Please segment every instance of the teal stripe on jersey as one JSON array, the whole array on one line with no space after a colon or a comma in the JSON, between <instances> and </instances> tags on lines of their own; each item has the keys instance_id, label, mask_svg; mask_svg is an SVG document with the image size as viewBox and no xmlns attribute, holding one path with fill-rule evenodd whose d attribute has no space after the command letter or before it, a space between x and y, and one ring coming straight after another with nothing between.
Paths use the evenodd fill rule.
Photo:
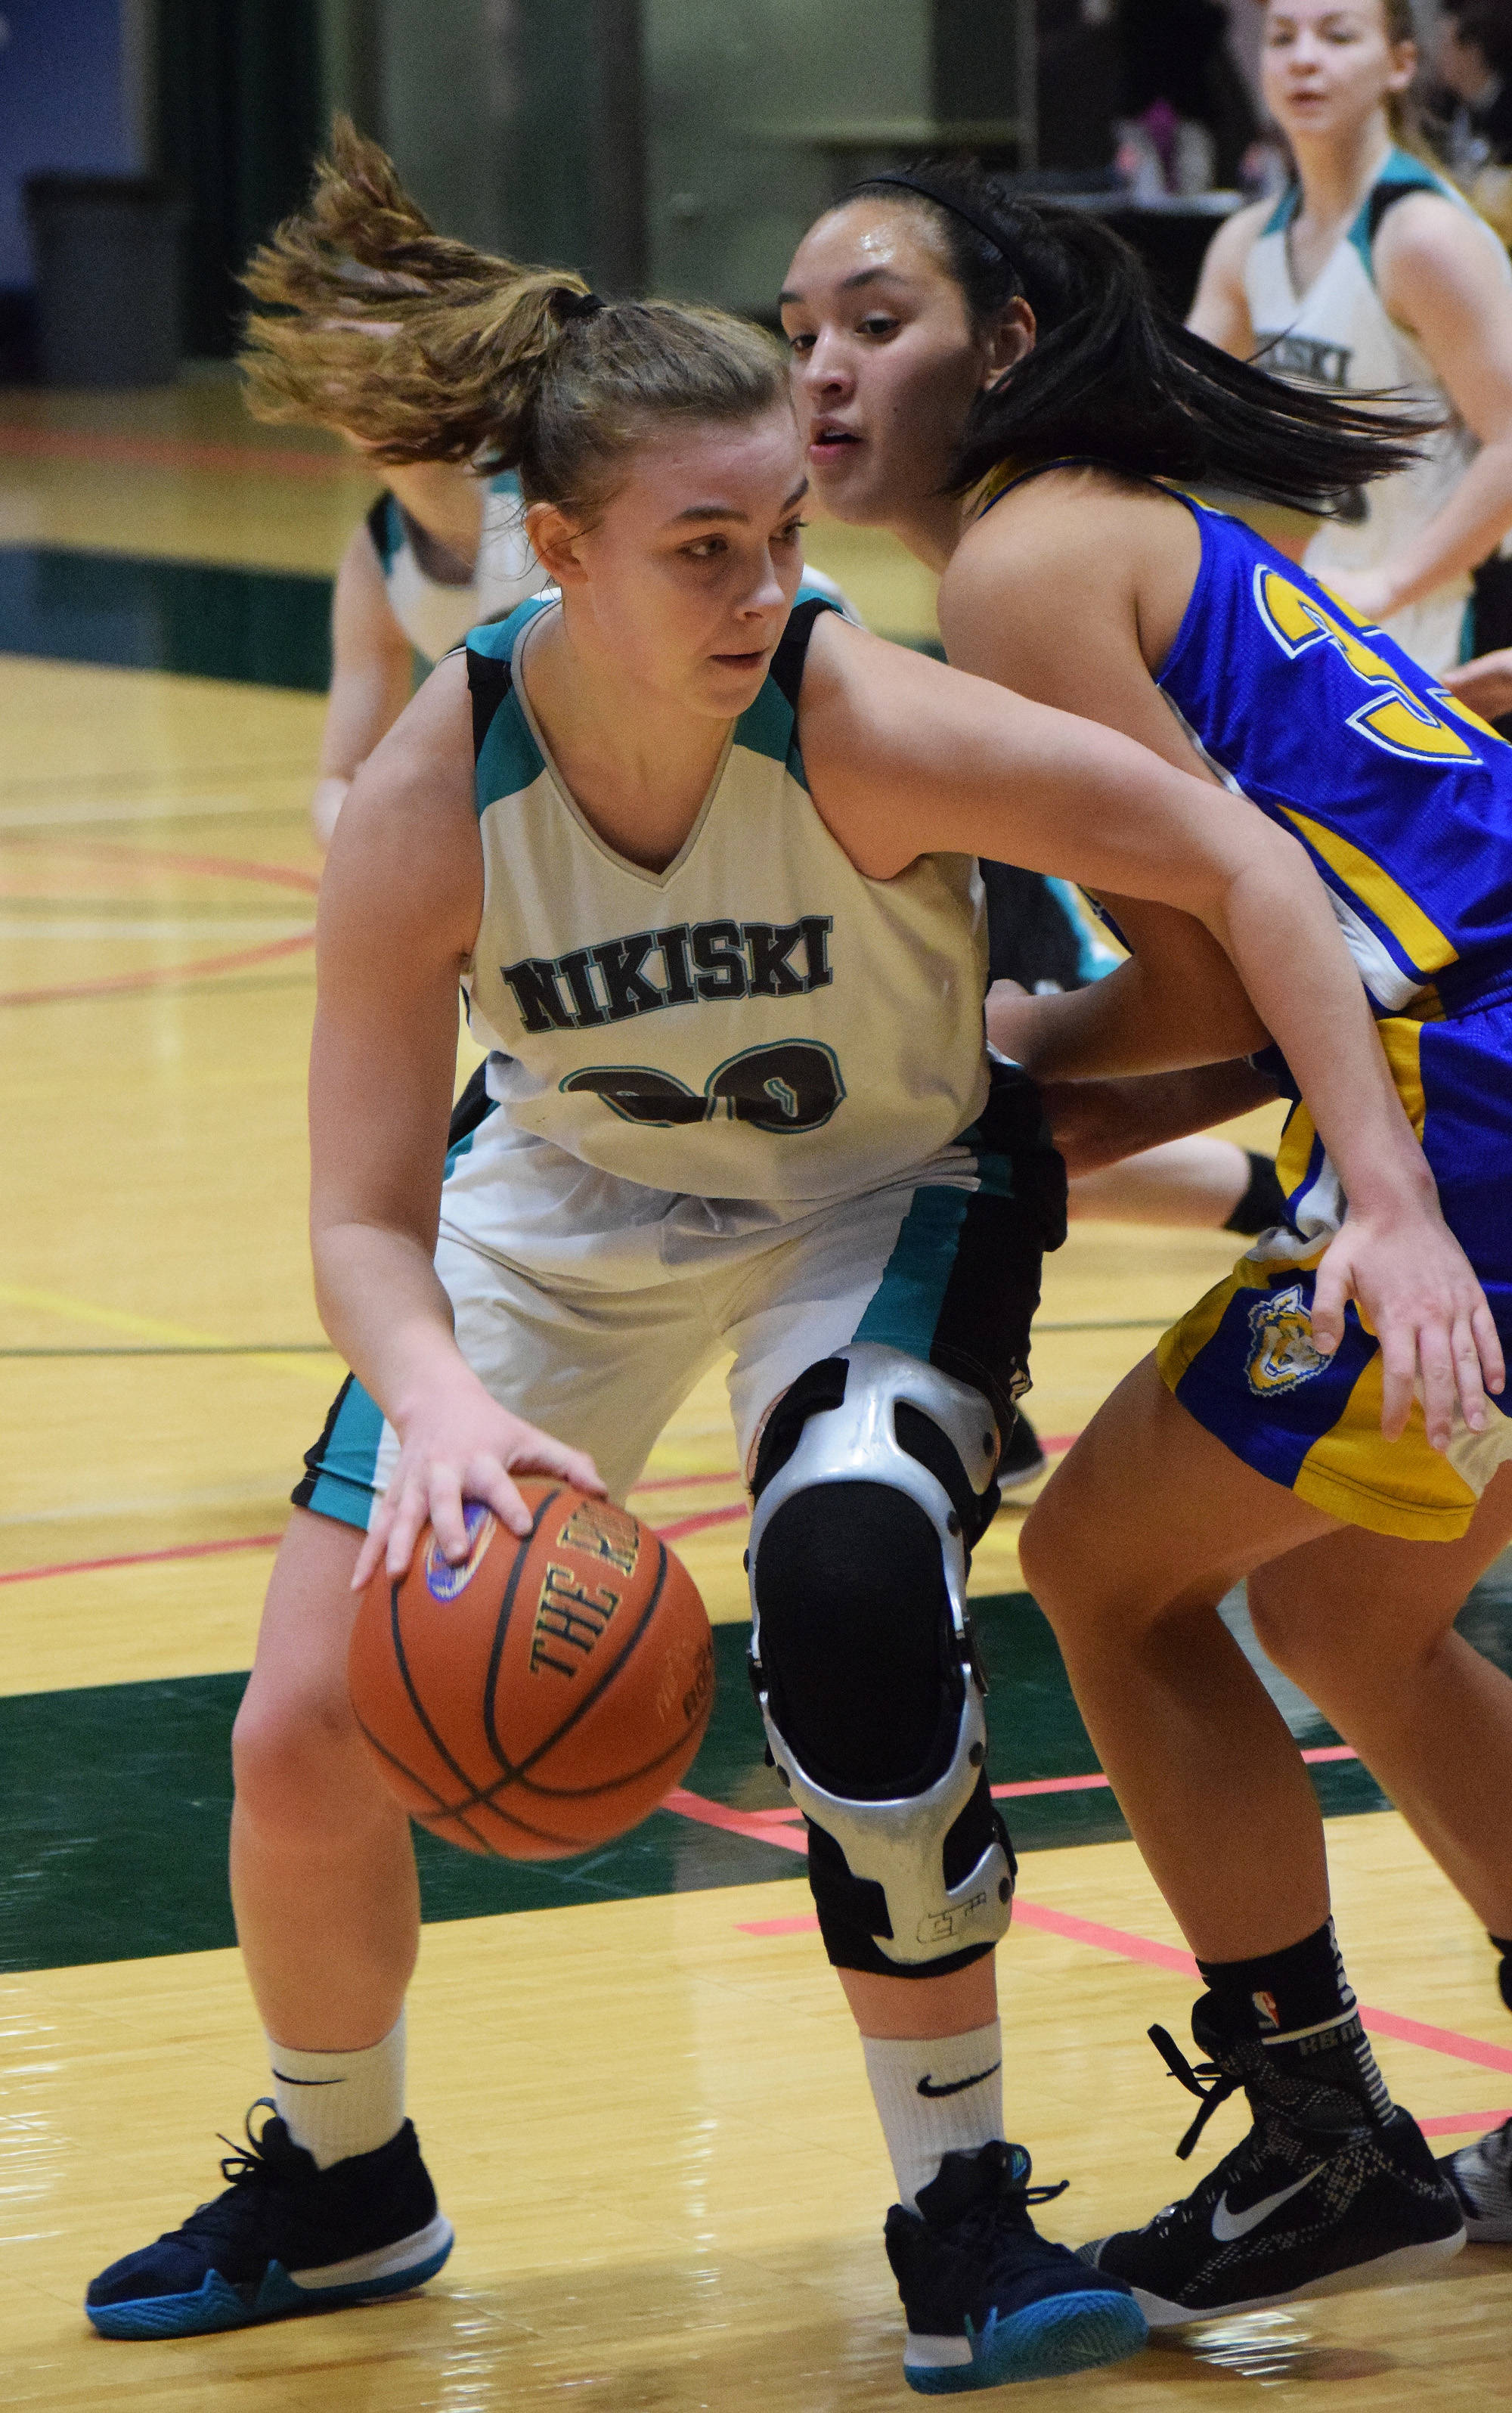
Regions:
<instances>
[{"instance_id":1,"label":"teal stripe on jersey","mask_svg":"<svg viewBox=\"0 0 1512 2413\"><path fill-rule=\"evenodd\" d=\"M365 1532L372 1514L377 1455L384 1421L382 1412L353 1376L348 1381L328 1433L322 1437L317 1464L310 1467L314 1479L299 1504Z\"/></svg>"},{"instance_id":2,"label":"teal stripe on jersey","mask_svg":"<svg viewBox=\"0 0 1512 2413\"><path fill-rule=\"evenodd\" d=\"M949 1184L933 1184L917 1189L879 1284L854 1336L855 1341L891 1346L928 1363L947 1291L954 1269L961 1232L973 1192Z\"/></svg>"},{"instance_id":3,"label":"teal stripe on jersey","mask_svg":"<svg viewBox=\"0 0 1512 2413\"><path fill-rule=\"evenodd\" d=\"M445 1161L444 1178L448 1177L459 1161L470 1152L483 1125L498 1109L497 1101L491 1101L477 1123L469 1130L449 1148Z\"/></svg>"},{"instance_id":4,"label":"teal stripe on jersey","mask_svg":"<svg viewBox=\"0 0 1512 2413\"><path fill-rule=\"evenodd\" d=\"M475 803L479 818L493 802L521 793L541 775L545 764L512 688L494 714L477 756L475 781Z\"/></svg>"},{"instance_id":5,"label":"teal stripe on jersey","mask_svg":"<svg viewBox=\"0 0 1512 2413\"><path fill-rule=\"evenodd\" d=\"M772 679L769 676L753 703L741 716L736 724L734 744L778 762L786 763L795 751L794 743L795 717L792 706Z\"/></svg>"},{"instance_id":6,"label":"teal stripe on jersey","mask_svg":"<svg viewBox=\"0 0 1512 2413\"><path fill-rule=\"evenodd\" d=\"M1400 149L1393 149L1350 228L1348 238L1373 284L1373 241L1381 222L1377 198L1386 190L1424 189L1454 201L1461 208L1469 207L1462 197L1425 162Z\"/></svg>"}]
</instances>

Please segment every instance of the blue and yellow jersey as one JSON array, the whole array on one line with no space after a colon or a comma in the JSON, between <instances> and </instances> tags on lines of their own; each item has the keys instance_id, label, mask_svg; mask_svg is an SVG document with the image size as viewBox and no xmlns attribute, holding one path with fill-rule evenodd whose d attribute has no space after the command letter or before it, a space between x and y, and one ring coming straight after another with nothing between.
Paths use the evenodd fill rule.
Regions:
<instances>
[{"instance_id":1,"label":"blue and yellow jersey","mask_svg":"<svg viewBox=\"0 0 1512 2413\"><path fill-rule=\"evenodd\" d=\"M1363 982L1380 1013L1434 1012L1433 991L1448 1009L1512 962L1512 748L1396 645L1239 521L1181 495L1196 520L1202 545L1200 572L1158 685L1206 758L1228 783L1302 840L1329 891Z\"/></svg>"}]
</instances>

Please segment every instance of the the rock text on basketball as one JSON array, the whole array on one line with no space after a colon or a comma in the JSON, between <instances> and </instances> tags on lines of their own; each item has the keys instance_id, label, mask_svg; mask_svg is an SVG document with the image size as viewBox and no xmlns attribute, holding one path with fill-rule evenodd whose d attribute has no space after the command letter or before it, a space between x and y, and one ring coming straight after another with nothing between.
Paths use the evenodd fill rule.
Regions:
<instances>
[{"instance_id":1,"label":"the rock text on basketball","mask_svg":"<svg viewBox=\"0 0 1512 2413\"><path fill-rule=\"evenodd\" d=\"M541 1589L533 1635L529 1666L533 1676L549 1670L570 1680L579 1673L609 1624L622 1596L615 1588L590 1585L570 1569L549 1562Z\"/></svg>"}]
</instances>

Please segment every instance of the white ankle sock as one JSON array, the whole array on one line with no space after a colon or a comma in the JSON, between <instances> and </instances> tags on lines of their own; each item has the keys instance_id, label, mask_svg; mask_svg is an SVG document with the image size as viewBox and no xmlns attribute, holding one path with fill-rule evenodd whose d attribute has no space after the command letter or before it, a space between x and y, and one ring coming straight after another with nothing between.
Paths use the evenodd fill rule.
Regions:
<instances>
[{"instance_id":1,"label":"white ankle sock","mask_svg":"<svg viewBox=\"0 0 1512 2413\"><path fill-rule=\"evenodd\" d=\"M945 2039L862 2039L867 2069L903 2207L917 2213L918 2190L932 2182L947 2153L977 2150L991 2140L1003 2139L1001 2023L996 2021Z\"/></svg>"},{"instance_id":2,"label":"white ankle sock","mask_svg":"<svg viewBox=\"0 0 1512 2413\"><path fill-rule=\"evenodd\" d=\"M344 2159L377 2150L397 2133L404 2119L404 2012L385 2038L371 2048L343 2052L309 2051L269 2042L276 2108L295 2143L310 2152L322 2170Z\"/></svg>"}]
</instances>

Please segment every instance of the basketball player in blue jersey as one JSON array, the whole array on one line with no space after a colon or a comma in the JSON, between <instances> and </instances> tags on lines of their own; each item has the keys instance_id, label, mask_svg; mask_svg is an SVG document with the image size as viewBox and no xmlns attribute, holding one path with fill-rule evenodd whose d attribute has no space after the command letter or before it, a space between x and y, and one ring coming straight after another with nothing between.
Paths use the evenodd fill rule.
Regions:
<instances>
[{"instance_id":1,"label":"basketball player in blue jersey","mask_svg":"<svg viewBox=\"0 0 1512 2413\"><path fill-rule=\"evenodd\" d=\"M1127 2355L1146 2332L1129 2287L1035 2235L1026 2153L1005 2139L992 1948L1011 1919L1013 1855L991 1797L963 1590L1025 1366L1041 1250L1060 1237L1064 1178L1026 1078L985 1056L976 855L985 852L1192 913L1284 1044L1353 1198L1319 1281L1319 1325L1343 1335L1350 1295L1423 1378L1433 1429L1487 1425L1475 1332L1500 1379L1485 1299L1442 1219L1321 883L1294 837L1128 740L882 643L800 588L804 464L783 358L756 329L683 305L597 303L573 276L488 260L415 234L388 161L345 130L306 215L278 236L315 278L347 259L436 276L433 294L399 305L385 392L355 393L362 339L335 327L318 361L257 320L249 366L263 392L325 407L396 461L478 457L519 471L535 554L559 591L479 631L440 666L353 783L323 881L312 1097L314 1253L322 1317L353 1370L306 1462L238 1724L232 1880L239 1934L270 2045L274 2104L220 2198L93 2282L89 2317L118 2338L222 2329L408 2288L441 2267L452 2237L404 2113L404 2000L418 1941L418 1887L405 1818L378 1779L345 1689L355 1587L406 1563L427 1515L449 1556L467 1552L466 1502L529 1530L511 1474L535 1470L621 1494L697 1376L727 1354L739 1446L752 1480L753 1663L768 1739L811 1823L810 1869L824 1943L852 2006L902 2195L886 2230L908 2319L907 2377L927 2393L1079 2370ZM447 1151L459 979L491 1054L485 1088Z\"/></svg>"},{"instance_id":2,"label":"basketball player in blue jersey","mask_svg":"<svg viewBox=\"0 0 1512 2413\"><path fill-rule=\"evenodd\" d=\"M1332 1932L1321 1822L1306 1768L1216 1606L1242 1577L1261 1643L1357 1749L1492 1935L1512 2007L1512 1683L1452 1631L1468 1588L1512 1537L1512 1422L1495 1406L1481 1426L1434 1418L1367 1310L1320 1332L1314 1269L1363 1201L1299 1104L1279 1155L1286 1215L1115 1391L1050 1483L1022 1532L1024 1574L1055 1627L1082 1713L1137 1839L1192 1945L1208 1989L1193 2016L1213 2107L1242 2086L1255 2124L1190 2197L1139 2229L1082 2249L1092 2266L1129 2281L1152 2321L1165 2325L1429 2268L1465 2238L1512 2242L1512 2123L1437 2168L1417 2125L1389 2101L1358 2019ZM941 572L940 626L953 662L1138 739L1299 839L1327 884L1396 1084L1461 1238L1512 1340L1512 750L1394 645L1239 522L1191 498L1191 482L1326 508L1396 452L1366 416L1226 358L1161 312L1135 257L1106 228L1021 202L970 167L940 165L870 182L812 229L792 262L783 303L812 478L832 513L891 529ZM1117 1076L1149 1064L1157 1023L1169 1066L1213 1061L1186 1079L1131 1085L1116 1151L1294 1086L1282 1052L1223 1064L1272 1040L1201 930L1154 904L1108 899L1134 960L1074 997L992 999L988 1020L1001 1049L1050 1082L1061 1131L1079 1075ZM1279 924L1271 940L1284 980L1304 970L1304 945Z\"/></svg>"},{"instance_id":3,"label":"basketball player in blue jersey","mask_svg":"<svg viewBox=\"0 0 1512 2413\"><path fill-rule=\"evenodd\" d=\"M1411 463L1359 495L1347 512L1327 522L1306 549L1304 565L1432 672L1444 673L1480 648L1470 625L1471 574L1512 529L1512 274L1502 241L1411 143L1409 90L1418 64L1412 0L1267 0L1261 60L1265 101L1292 149L1297 179L1279 199L1240 211L1212 240L1192 312L1191 327L1236 356L1342 392L1409 392L1442 419Z\"/></svg>"}]
</instances>

